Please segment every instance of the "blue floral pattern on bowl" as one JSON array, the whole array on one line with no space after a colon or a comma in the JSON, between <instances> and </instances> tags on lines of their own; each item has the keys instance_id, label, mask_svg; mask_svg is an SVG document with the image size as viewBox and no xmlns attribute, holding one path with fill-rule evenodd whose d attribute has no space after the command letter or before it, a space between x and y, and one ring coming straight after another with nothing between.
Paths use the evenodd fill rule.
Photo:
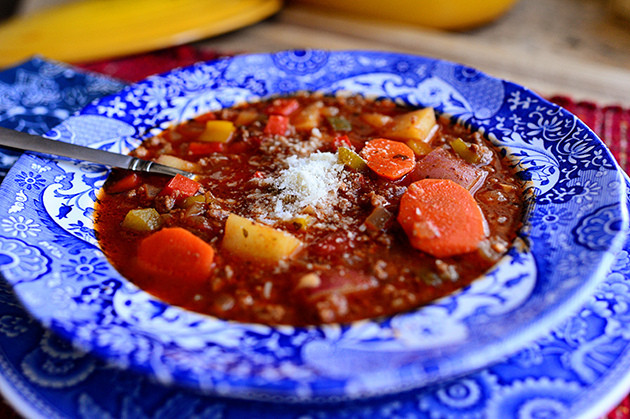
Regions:
<instances>
[{"instance_id":1,"label":"blue floral pattern on bowl","mask_svg":"<svg viewBox=\"0 0 630 419\"><path fill-rule=\"evenodd\" d=\"M49 132L51 138L122 152L137 146L140 140L199 113L274 94L281 94L299 90L316 90L332 93L351 91L370 96L386 96L411 105L432 106L455 121L483 132L515 165L528 186L528 209L521 237L494 269L465 289L418 310L384 319L308 328L276 327L228 322L193 313L160 302L121 277L99 251L92 228L93 202L108 173L105 167L32 155L21 157L2 186L0 238L13 246L0 254L3 273L27 308L42 322L77 345L113 363L146 373L165 383L173 382L206 392L240 398L297 401L331 401L387 394L419 387L489 365L550 330L581 304L604 278L625 238L628 223L624 181L609 152L590 130L571 115L521 87L485 75L473 69L433 59L390 53L364 52L289 51L272 54L247 55L198 65L151 78L97 101Z\"/></svg>"}]
</instances>

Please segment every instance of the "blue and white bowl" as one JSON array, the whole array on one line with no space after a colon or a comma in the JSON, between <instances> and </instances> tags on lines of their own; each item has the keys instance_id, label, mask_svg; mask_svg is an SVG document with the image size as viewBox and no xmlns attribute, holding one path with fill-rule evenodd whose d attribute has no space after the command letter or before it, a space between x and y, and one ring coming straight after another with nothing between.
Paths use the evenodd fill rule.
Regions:
<instances>
[{"instance_id":1,"label":"blue and white bowl","mask_svg":"<svg viewBox=\"0 0 630 419\"><path fill-rule=\"evenodd\" d=\"M492 270L465 289L419 309L382 319L313 327L268 326L220 320L165 304L128 282L109 263L96 243L93 228L94 201L109 172L104 166L27 154L15 164L0 189L0 269L28 310L46 326L68 338L73 343L117 365L146 373L165 383L174 383L214 394L247 399L321 402L382 395L419 387L488 366L548 332L577 309L603 279L625 239L628 227L624 180L606 146L578 119L520 86L488 76L465 66L428 58L393 53L356 51L334 52L311 50L248 55L201 64L150 78L93 104L48 133L54 139L125 153L164 128L204 112L263 97L303 90L328 92L351 91L369 96L388 97L413 106L432 106L441 113L484 134L516 165L520 177L527 181L527 209L522 232L506 256Z\"/></svg>"}]
</instances>

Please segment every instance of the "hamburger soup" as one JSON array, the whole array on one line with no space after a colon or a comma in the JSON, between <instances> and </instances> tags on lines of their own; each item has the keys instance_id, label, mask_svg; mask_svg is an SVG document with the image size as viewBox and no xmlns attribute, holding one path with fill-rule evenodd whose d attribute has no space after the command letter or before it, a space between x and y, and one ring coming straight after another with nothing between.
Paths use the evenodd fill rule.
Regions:
<instances>
[{"instance_id":1,"label":"hamburger soup","mask_svg":"<svg viewBox=\"0 0 630 419\"><path fill-rule=\"evenodd\" d=\"M171 128L143 142L133 153L139 157L197 173L194 180L179 175L173 178L118 170L111 173L98 199L95 224L99 243L112 264L130 281L168 303L224 319L269 324L307 325L348 321L390 315L417 307L465 286L497 262L514 239L521 224L522 188L512 169L481 134L436 117L433 108L413 109L400 106L389 100L371 100L358 96L332 96L304 93L211 112Z\"/></svg>"}]
</instances>

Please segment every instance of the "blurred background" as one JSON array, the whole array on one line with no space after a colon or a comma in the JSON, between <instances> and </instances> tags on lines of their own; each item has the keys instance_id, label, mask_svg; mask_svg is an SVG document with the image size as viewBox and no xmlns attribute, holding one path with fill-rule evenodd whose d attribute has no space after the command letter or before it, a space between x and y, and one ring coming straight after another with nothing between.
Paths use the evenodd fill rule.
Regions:
<instances>
[{"instance_id":1,"label":"blurred background","mask_svg":"<svg viewBox=\"0 0 630 419\"><path fill-rule=\"evenodd\" d=\"M495 76L512 80L545 94L569 94L575 98L630 105L630 0L386 0L230 0L12 0L2 2L0 29L0 66L6 66L35 53L66 62L73 63L115 58L185 44L232 53L269 51L297 48L356 49L385 49L442 58L476 67Z\"/></svg>"}]
</instances>

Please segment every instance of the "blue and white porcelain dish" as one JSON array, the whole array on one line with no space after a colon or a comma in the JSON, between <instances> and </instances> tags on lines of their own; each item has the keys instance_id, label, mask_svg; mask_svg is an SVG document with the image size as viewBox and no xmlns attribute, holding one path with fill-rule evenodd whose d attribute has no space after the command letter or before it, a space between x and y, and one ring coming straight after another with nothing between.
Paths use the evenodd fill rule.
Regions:
<instances>
[{"instance_id":1,"label":"blue and white porcelain dish","mask_svg":"<svg viewBox=\"0 0 630 419\"><path fill-rule=\"evenodd\" d=\"M254 416L261 418L323 418L410 417L418 418L443 417L553 417L598 418L608 412L630 389L630 335L627 331L630 293L630 244L627 240L606 279L575 315L571 316L553 331L502 362L478 372L439 385L376 400L348 402L338 405L303 406L239 401L210 397L201 397L193 392L166 388L132 372L111 368L94 357L72 349L65 340L58 338L32 320L16 300L5 281L0 282L0 389L4 397L24 416L32 418L144 417L177 418L184 416L206 418L238 418ZM29 94L20 97L0 111L0 125L41 134L58 123L58 112L78 109L92 98L119 90L123 86L100 76L100 87L95 89L92 82L99 77L83 74L60 64L36 59L0 73L0 87L27 93L43 83L49 86L49 95L39 95L35 101ZM0 149L0 160L9 168L15 161L15 153ZM72 100L65 101L62 91L73 91ZM2 111L21 107L20 113L8 115ZM35 126L27 124L35 114L40 122Z\"/></svg>"},{"instance_id":2,"label":"blue and white porcelain dish","mask_svg":"<svg viewBox=\"0 0 630 419\"><path fill-rule=\"evenodd\" d=\"M90 105L47 134L52 138L120 152L137 146L140 140L199 113L266 96L302 90L351 91L371 96L385 96L417 106L432 106L454 120L481 131L517 165L520 175L528 181L530 199L523 234L496 268L464 290L415 311L383 319L307 328L277 327L223 321L164 304L128 282L114 270L98 248L92 227L93 203L108 173L105 167L32 155L21 156L1 186L0 269L28 310L45 325L78 346L114 364L147 374L164 383L175 383L212 394L259 400L328 402L388 394L416 388L489 365L550 331L583 303L603 279L626 237L628 219L623 178L610 153L596 136L575 117L521 87L456 64L422 57L380 52L289 51L272 54L245 55L186 68L150 78Z\"/></svg>"}]
</instances>

